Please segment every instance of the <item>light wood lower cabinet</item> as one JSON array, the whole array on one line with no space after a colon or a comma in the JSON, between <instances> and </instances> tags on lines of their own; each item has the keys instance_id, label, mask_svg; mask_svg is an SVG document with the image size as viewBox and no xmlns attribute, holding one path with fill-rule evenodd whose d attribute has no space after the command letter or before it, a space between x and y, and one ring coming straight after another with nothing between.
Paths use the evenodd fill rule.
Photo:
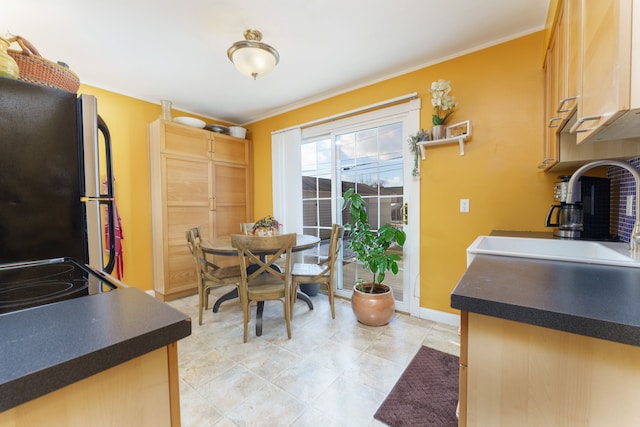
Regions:
<instances>
[{"instance_id":1,"label":"light wood lower cabinet","mask_svg":"<svg viewBox=\"0 0 640 427\"><path fill-rule=\"evenodd\" d=\"M152 254L154 289L157 297L164 301L197 293L195 267L193 259L186 245L185 230L199 225L205 238L213 238L239 232L239 224L252 220L252 172L250 162L251 146L249 141L175 123L158 120L149 125L150 178L152 229ZM228 265L238 261L231 257L220 257L215 262L222 265Z\"/></svg>"},{"instance_id":2,"label":"light wood lower cabinet","mask_svg":"<svg viewBox=\"0 0 640 427\"><path fill-rule=\"evenodd\" d=\"M461 351L467 359L467 369L459 371L467 378L460 381L466 385L466 390L461 387L461 408L466 412L460 416L459 425L474 426L635 426L638 421L637 403L640 399L640 347L632 346L472 313L468 313L468 325L462 328Z\"/></svg>"},{"instance_id":3,"label":"light wood lower cabinet","mask_svg":"<svg viewBox=\"0 0 640 427\"><path fill-rule=\"evenodd\" d=\"M180 414L177 351L177 343L171 344L87 378L6 411L0 413L0 426L21 426L76 427L95 426L145 427L180 426Z\"/></svg>"}]
</instances>

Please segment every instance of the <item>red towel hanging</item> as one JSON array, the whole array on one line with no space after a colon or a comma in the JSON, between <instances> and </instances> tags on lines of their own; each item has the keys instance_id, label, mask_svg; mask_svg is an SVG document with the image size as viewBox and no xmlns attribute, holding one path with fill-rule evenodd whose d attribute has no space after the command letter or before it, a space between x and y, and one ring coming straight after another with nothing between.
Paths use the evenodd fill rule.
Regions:
<instances>
[{"instance_id":1,"label":"red towel hanging","mask_svg":"<svg viewBox=\"0 0 640 427\"><path fill-rule=\"evenodd\" d=\"M123 250L122 241L124 238L122 229L121 220L114 197L113 205L115 221L114 227L115 239L115 256L116 276L120 281L124 275L124 269ZM109 215L108 206L105 206L106 211L104 229L105 241L109 241ZM105 179L103 183L104 191L107 192L107 183ZM109 254L109 249L108 247L104 250Z\"/></svg>"}]
</instances>

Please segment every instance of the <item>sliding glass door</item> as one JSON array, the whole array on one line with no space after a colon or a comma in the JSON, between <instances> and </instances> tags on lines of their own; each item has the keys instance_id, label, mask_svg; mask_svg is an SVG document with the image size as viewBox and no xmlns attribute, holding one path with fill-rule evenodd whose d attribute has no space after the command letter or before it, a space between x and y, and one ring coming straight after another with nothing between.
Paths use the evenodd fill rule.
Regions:
<instances>
[{"instance_id":1,"label":"sliding glass door","mask_svg":"<svg viewBox=\"0 0 640 427\"><path fill-rule=\"evenodd\" d=\"M420 316L420 273L419 269L420 249L420 179L411 175L414 158L407 140L420 129L420 98L359 114L345 114L340 119L328 118L312 125L289 128L272 133L273 197L273 212L288 231L319 236L323 242L317 249L303 253L305 263L317 262L326 256L332 223L346 224L350 218L342 210L342 194L350 187L361 193L368 204L368 211L374 230L386 223L403 228L408 235L403 249L395 248L402 256L400 275L388 274L384 282L393 286L396 299L396 309L416 316ZM364 271L350 251L344 249L337 292L339 296L350 297L355 280L371 280L371 274Z\"/></svg>"},{"instance_id":2,"label":"sliding glass door","mask_svg":"<svg viewBox=\"0 0 640 427\"><path fill-rule=\"evenodd\" d=\"M303 233L320 236L323 243L317 251L305 254L305 262L316 262L325 255L332 223L346 224L351 221L348 212L342 210L342 195L350 187L362 195L367 204L369 219L373 230L386 223L403 229L404 184L403 121L373 126L368 126L342 131L338 131L303 140L301 147L301 174L303 194L302 206L303 214ZM371 281L371 272L365 271L348 248L343 248L343 261L339 268L337 291L339 295L349 296L357 280ZM404 278L404 263L400 261L400 271L398 275L388 274L384 282L393 287L396 300L403 305L407 287ZM403 248L397 247L392 249L403 255ZM350 238L346 235L345 244Z\"/></svg>"}]
</instances>

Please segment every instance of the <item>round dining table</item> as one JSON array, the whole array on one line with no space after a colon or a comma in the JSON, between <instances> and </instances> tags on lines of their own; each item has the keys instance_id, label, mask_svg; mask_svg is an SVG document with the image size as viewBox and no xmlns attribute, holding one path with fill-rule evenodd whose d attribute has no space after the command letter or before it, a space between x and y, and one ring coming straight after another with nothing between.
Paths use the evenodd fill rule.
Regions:
<instances>
[{"instance_id":1,"label":"round dining table","mask_svg":"<svg viewBox=\"0 0 640 427\"><path fill-rule=\"evenodd\" d=\"M208 240L201 240L201 247L204 252L215 255L230 256L237 256L238 253L236 248L232 247L231 240L231 236L225 236ZM310 235L296 234L296 243L292 250L294 252L306 250L312 248L320 242L320 238L315 236Z\"/></svg>"},{"instance_id":2,"label":"round dining table","mask_svg":"<svg viewBox=\"0 0 640 427\"><path fill-rule=\"evenodd\" d=\"M203 253L222 256L238 256L237 248L234 248L231 243L231 236L224 236L213 239L202 240L200 245ZM296 243L291 252L299 252L312 248L320 242L320 237L310 235L296 234ZM219 309L220 305L224 302L238 297L238 289L234 288L233 290L222 296L214 303L213 312L216 313ZM262 314L264 306L264 302L258 302L256 320L256 335L259 336L262 334ZM297 291L297 298L306 302L310 310L314 310L312 302L307 295L300 291ZM263 254L268 256L268 253Z\"/></svg>"}]
</instances>

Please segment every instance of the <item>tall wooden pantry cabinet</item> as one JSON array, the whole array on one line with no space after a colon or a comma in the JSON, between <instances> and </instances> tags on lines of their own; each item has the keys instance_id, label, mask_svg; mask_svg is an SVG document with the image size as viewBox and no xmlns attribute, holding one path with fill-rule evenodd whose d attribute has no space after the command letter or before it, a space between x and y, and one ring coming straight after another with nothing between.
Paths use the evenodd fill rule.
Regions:
<instances>
[{"instance_id":1,"label":"tall wooden pantry cabinet","mask_svg":"<svg viewBox=\"0 0 640 427\"><path fill-rule=\"evenodd\" d=\"M214 238L238 233L240 223L251 221L253 217L252 202L252 188L251 145L250 141L159 119L148 125L150 165L150 185L152 229L152 254L154 289L157 298L166 301L197 293L195 264L186 243L185 230L195 226L200 226L204 238ZM227 265L239 262L235 257L218 257L215 262L220 265Z\"/></svg>"}]
</instances>

